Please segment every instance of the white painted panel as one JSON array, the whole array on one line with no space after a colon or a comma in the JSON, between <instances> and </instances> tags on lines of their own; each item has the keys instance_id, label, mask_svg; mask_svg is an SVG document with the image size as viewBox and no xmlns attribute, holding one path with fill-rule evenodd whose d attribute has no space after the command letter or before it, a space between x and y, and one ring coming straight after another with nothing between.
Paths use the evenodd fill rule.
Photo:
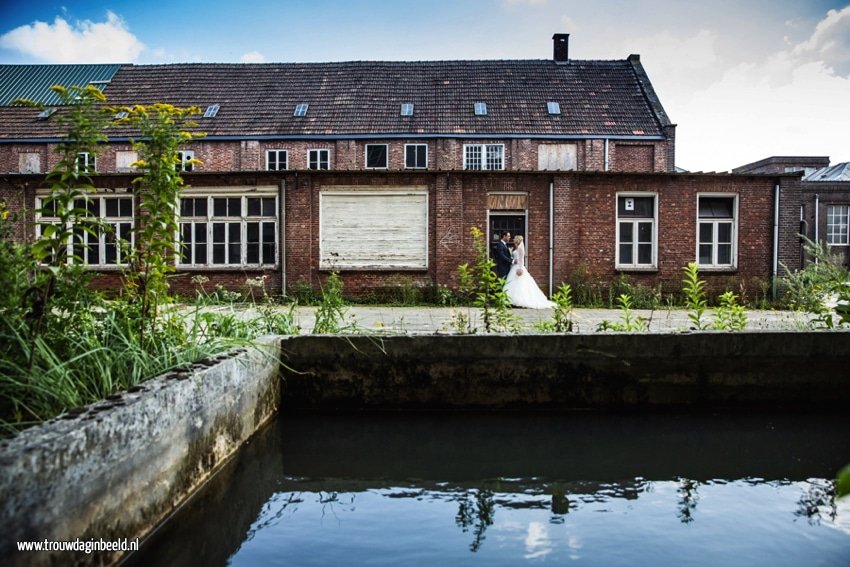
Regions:
<instances>
[{"instance_id":1,"label":"white painted panel","mask_svg":"<svg viewBox=\"0 0 850 567\"><path fill-rule=\"evenodd\" d=\"M41 173L41 165L40 154L36 153L21 153L19 156L19 173Z\"/></svg>"},{"instance_id":2,"label":"white painted panel","mask_svg":"<svg viewBox=\"0 0 850 567\"><path fill-rule=\"evenodd\" d=\"M138 161L138 153L135 151L116 151L116 170L119 172L127 172L135 170L133 169L132 164Z\"/></svg>"},{"instance_id":3,"label":"white painted panel","mask_svg":"<svg viewBox=\"0 0 850 567\"><path fill-rule=\"evenodd\" d=\"M320 198L320 268L325 269L427 269L428 206L428 195L423 191L387 192L370 192L362 191L323 192Z\"/></svg>"},{"instance_id":4,"label":"white painted panel","mask_svg":"<svg viewBox=\"0 0 850 567\"><path fill-rule=\"evenodd\" d=\"M558 170L565 171L577 169L577 150L575 144L547 144L538 146L538 170Z\"/></svg>"}]
</instances>

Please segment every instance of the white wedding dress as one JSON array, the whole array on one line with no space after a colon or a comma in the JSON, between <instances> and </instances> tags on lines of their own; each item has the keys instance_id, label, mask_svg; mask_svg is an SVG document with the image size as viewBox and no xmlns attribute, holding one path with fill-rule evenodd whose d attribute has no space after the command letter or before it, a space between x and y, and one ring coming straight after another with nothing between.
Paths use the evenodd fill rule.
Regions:
<instances>
[{"instance_id":1,"label":"white wedding dress","mask_svg":"<svg viewBox=\"0 0 850 567\"><path fill-rule=\"evenodd\" d=\"M551 308L555 306L553 302L549 301L540 289L534 279L525 267L525 251L524 244L519 244L512 254L514 261L503 288L513 306L537 309Z\"/></svg>"}]
</instances>

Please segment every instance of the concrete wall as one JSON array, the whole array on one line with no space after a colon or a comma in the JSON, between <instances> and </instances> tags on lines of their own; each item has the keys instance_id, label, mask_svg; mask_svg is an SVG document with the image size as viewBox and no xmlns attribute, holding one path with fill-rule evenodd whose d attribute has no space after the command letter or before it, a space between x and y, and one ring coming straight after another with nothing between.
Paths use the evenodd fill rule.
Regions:
<instances>
[{"instance_id":1,"label":"concrete wall","mask_svg":"<svg viewBox=\"0 0 850 567\"><path fill-rule=\"evenodd\" d=\"M399 408L644 408L765 408L814 409L845 407L850 400L850 390L845 386L850 356L850 334L841 331L801 333L785 332L713 332L666 334L524 335L388 337L383 338L302 336L282 340L284 364L294 371L284 370L283 408L339 408L362 409Z\"/></svg>"},{"instance_id":2,"label":"concrete wall","mask_svg":"<svg viewBox=\"0 0 850 567\"><path fill-rule=\"evenodd\" d=\"M137 390L88 407L84 411L34 427L0 443L0 524L4 527L0 543L0 562L4 565L110 564L121 554L17 552L15 542L33 540L133 540L144 536L207 480L259 427L276 413L280 397L277 341L264 340L262 351L253 348L234 357L209 360L185 372L172 373L146 383Z\"/></svg>"}]
</instances>

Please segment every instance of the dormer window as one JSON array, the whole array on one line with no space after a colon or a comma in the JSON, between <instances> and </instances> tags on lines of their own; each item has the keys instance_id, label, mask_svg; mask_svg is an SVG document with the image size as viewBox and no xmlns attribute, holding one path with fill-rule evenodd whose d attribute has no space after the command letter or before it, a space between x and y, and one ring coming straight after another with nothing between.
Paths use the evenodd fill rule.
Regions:
<instances>
[{"instance_id":1,"label":"dormer window","mask_svg":"<svg viewBox=\"0 0 850 567\"><path fill-rule=\"evenodd\" d=\"M297 117L305 116L308 110L309 104L305 103L300 103L296 105L295 110L293 115Z\"/></svg>"},{"instance_id":2,"label":"dormer window","mask_svg":"<svg viewBox=\"0 0 850 567\"><path fill-rule=\"evenodd\" d=\"M487 107L486 103L482 102L476 102L474 105L474 114L480 116L487 115Z\"/></svg>"},{"instance_id":3,"label":"dormer window","mask_svg":"<svg viewBox=\"0 0 850 567\"><path fill-rule=\"evenodd\" d=\"M220 104L214 104L208 106L205 111L203 117L206 118L214 118L217 114L220 108Z\"/></svg>"},{"instance_id":4,"label":"dormer window","mask_svg":"<svg viewBox=\"0 0 850 567\"><path fill-rule=\"evenodd\" d=\"M401 105L400 116L412 116L414 112L414 104L410 103L403 103Z\"/></svg>"},{"instance_id":5,"label":"dormer window","mask_svg":"<svg viewBox=\"0 0 850 567\"><path fill-rule=\"evenodd\" d=\"M548 114L553 115L557 115L561 114L560 106L558 102L551 102L551 101L547 103Z\"/></svg>"}]
</instances>

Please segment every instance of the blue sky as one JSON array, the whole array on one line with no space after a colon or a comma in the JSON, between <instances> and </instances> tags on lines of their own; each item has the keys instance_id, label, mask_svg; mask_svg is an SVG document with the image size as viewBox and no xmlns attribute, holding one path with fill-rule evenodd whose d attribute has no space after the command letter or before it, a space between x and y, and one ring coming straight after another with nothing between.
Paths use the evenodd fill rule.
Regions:
<instances>
[{"instance_id":1,"label":"blue sky","mask_svg":"<svg viewBox=\"0 0 850 567\"><path fill-rule=\"evenodd\" d=\"M621 59L638 52L669 115L677 125L677 165L693 171L722 171L772 155L828 155L834 163L850 159L850 1L802 0L706 0L691 3L678 0L445 0L252 1L245 3L215 0L192 4L118 1L41 1L0 0L0 63L130 62L134 63L477 59L550 59L553 33L570 33L570 56L577 59Z\"/></svg>"}]
</instances>

